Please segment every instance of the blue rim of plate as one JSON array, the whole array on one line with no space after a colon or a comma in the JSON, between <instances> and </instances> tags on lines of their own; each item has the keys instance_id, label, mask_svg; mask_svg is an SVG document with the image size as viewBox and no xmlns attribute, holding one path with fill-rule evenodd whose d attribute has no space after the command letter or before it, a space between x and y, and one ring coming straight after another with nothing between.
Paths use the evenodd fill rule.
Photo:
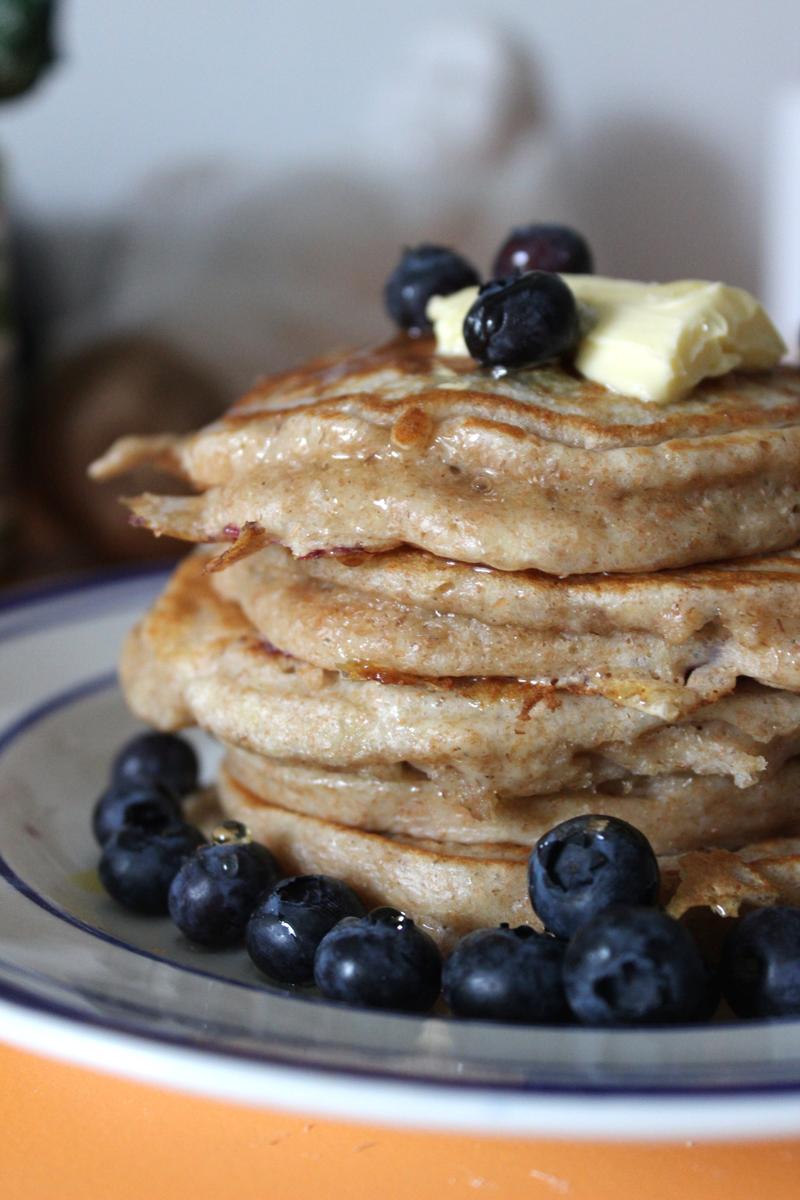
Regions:
<instances>
[{"instance_id":1,"label":"blue rim of plate","mask_svg":"<svg viewBox=\"0 0 800 1200\"><path fill-rule=\"evenodd\" d=\"M473 1079L461 1080L381 1068L354 1067L315 1060L302 1061L270 1051L241 1050L204 1035L202 1044L195 1038L144 1030L108 1016L89 1014L68 1004L45 998L21 982L13 983L0 978L0 1000L23 1009L107 1033L118 1034L158 1046L188 1049L199 1056L211 1055L246 1063L359 1080L488 1093L533 1097L684 1098L741 1098L767 1096L800 1097L800 1058L796 1064L796 1078L769 1081L659 1084L558 1081L528 1078L500 1082ZM168 574L169 566L122 568L83 576L76 580L41 584L0 598L0 644L15 637L63 625L88 615L85 607L75 614L68 602L95 594L91 614L113 610L118 592L138 583L151 586ZM121 939L81 919L49 900L22 878L0 852L0 879L49 915L98 940L171 969L219 981L232 986L286 996L282 989L251 984L178 962ZM52 714L114 685L115 673L106 671L69 686L37 703L0 730L0 757L23 735ZM55 988L76 993L74 986L0 958L0 968L21 979L38 978ZM657 1030L604 1030L608 1037L646 1037ZM371 1019L416 1022L425 1019L391 1014L369 1013ZM339 1008L316 997L296 997L294 1003ZM119 999L84 989L82 995L120 1005ZM733 1021L725 1023L725 1030L752 1029L753 1022ZM54 613L49 606L53 600L63 601L67 607ZM144 1017L154 1014L141 1006L129 1006ZM679 1034L695 1027L678 1026L669 1031ZM458 1022L463 1026L480 1027L479 1022ZM21 621L10 620L18 612L24 614Z\"/></svg>"}]
</instances>

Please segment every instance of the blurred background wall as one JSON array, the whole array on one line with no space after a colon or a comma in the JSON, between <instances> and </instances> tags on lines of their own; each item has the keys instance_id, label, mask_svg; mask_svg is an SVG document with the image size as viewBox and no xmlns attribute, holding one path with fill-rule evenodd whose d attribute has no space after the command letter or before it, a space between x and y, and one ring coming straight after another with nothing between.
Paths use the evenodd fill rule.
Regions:
<instances>
[{"instance_id":1,"label":"blurred background wall","mask_svg":"<svg viewBox=\"0 0 800 1200\"><path fill-rule=\"evenodd\" d=\"M402 0L226 0L62 0L55 23L59 61L34 91L0 110L0 144L11 216L16 304L35 393L24 401L33 477L53 482L52 428L71 449L68 478L58 480L50 507L74 507L73 525L100 520L80 482L86 457L119 426L192 425L258 374L338 344L382 336L389 328L380 308L380 288L402 242L439 239L455 244L485 268L510 224L538 218L571 222L589 236L600 272L644 278L710 277L774 293L769 273L783 254L775 181L786 155L774 142L775 111L800 81L800 24L795 0L673 0L666 6L631 0ZM116 525L95 541L103 555L121 547ZM791 294L778 316L787 334L798 325ZM163 407L164 393L183 398Z\"/></svg>"},{"instance_id":2,"label":"blurred background wall","mask_svg":"<svg viewBox=\"0 0 800 1200\"><path fill-rule=\"evenodd\" d=\"M425 162L425 140L447 135L444 106L459 80L443 78L438 92L424 76L424 38L432 36L441 66L448 34L457 42L466 27L501 31L529 61L538 130L552 138L559 178L554 193L532 171L527 195L514 195L516 218L563 215L579 224L596 248L601 270L641 277L710 276L759 289L770 107L783 84L800 83L800 22L794 0L673 0L666 6L631 0L436 0L371 0L228 0L224 5L207 0L65 0L58 18L61 61L38 93L2 112L1 138L16 210L31 229L63 236L67 260L55 262L65 287L91 288L103 264L86 265L87 278L63 279L85 266L74 254L87 225L113 224L153 176L189 166L225 166L282 181L322 164L359 178L396 164L437 168L435 155ZM480 111L481 102L497 103L491 91L466 112L479 139L494 116ZM408 236L425 236L425 195L406 197L420 213L408 221ZM335 199L314 208L315 221L338 220ZM201 176L183 198L193 210L205 185ZM488 84L473 60L473 77L459 86ZM415 110L412 92L419 83L428 88ZM492 171L492 162L475 155L475 170ZM324 229L308 229L309 243L328 235ZM66 297L68 305L84 299L81 290ZM440 185L421 178L418 191ZM457 129L458 138L467 143L470 129ZM487 258L492 245L473 247ZM466 176L463 186L486 186Z\"/></svg>"}]
</instances>

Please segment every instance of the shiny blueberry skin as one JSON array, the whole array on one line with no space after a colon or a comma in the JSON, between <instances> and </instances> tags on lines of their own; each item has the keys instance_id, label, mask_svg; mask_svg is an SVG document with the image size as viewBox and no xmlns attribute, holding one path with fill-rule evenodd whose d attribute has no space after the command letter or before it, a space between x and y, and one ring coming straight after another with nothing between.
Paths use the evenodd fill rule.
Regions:
<instances>
[{"instance_id":1,"label":"shiny blueberry skin","mask_svg":"<svg viewBox=\"0 0 800 1200\"><path fill-rule=\"evenodd\" d=\"M95 838L100 845L104 845L111 837L126 826L155 831L168 825L179 823L183 820L180 805L172 793L161 785L152 783L126 783L121 785L112 783L99 798L93 811L92 826Z\"/></svg>"},{"instance_id":2,"label":"shiny blueberry skin","mask_svg":"<svg viewBox=\"0 0 800 1200\"><path fill-rule=\"evenodd\" d=\"M168 912L168 894L171 883L185 862L205 840L197 828L182 822L161 828L156 831L126 826L110 837L104 846L98 869L100 879L107 892L121 905L138 913L150 915L162 915Z\"/></svg>"},{"instance_id":3,"label":"shiny blueberry skin","mask_svg":"<svg viewBox=\"0 0 800 1200\"><path fill-rule=\"evenodd\" d=\"M322 995L328 999L360 1007L410 1012L426 1012L432 1007L439 993L441 973L441 957L433 939L404 914L393 908L383 907L374 910L362 919L347 918L337 924L321 941L315 957L314 980Z\"/></svg>"},{"instance_id":4,"label":"shiny blueberry skin","mask_svg":"<svg viewBox=\"0 0 800 1200\"><path fill-rule=\"evenodd\" d=\"M727 938L723 949L721 972L723 993L732 1010L740 1017L764 1017L797 1016L800 1012L800 908L784 906L754 910L742 917Z\"/></svg>"},{"instance_id":5,"label":"shiny blueberry skin","mask_svg":"<svg viewBox=\"0 0 800 1200\"><path fill-rule=\"evenodd\" d=\"M495 278L537 270L551 272L580 274L594 272L591 249L583 236L569 227L556 224L541 223L515 227L510 233L498 252L493 265L492 273Z\"/></svg>"},{"instance_id":6,"label":"shiny blueberry skin","mask_svg":"<svg viewBox=\"0 0 800 1200\"><path fill-rule=\"evenodd\" d=\"M185 739L169 733L150 732L138 736L127 743L115 758L112 769L112 783L121 785L132 783L159 783L179 797L187 795L198 786L198 760L193 748Z\"/></svg>"},{"instance_id":7,"label":"shiny blueberry skin","mask_svg":"<svg viewBox=\"0 0 800 1200\"><path fill-rule=\"evenodd\" d=\"M449 295L464 288L479 284L480 278L473 266L464 258L448 248L429 244L423 244L404 251L398 264L385 284L384 297L387 310L397 324L413 336L430 331L431 327L425 312L428 301L435 295Z\"/></svg>"},{"instance_id":8,"label":"shiny blueberry skin","mask_svg":"<svg viewBox=\"0 0 800 1200\"><path fill-rule=\"evenodd\" d=\"M203 847L185 863L175 877L169 890L169 912L173 921L188 939L200 945L213 948L235 945L243 939L247 923L257 903L265 891L274 886L279 874L275 860L266 847L253 842L237 844L214 844Z\"/></svg>"},{"instance_id":9,"label":"shiny blueberry skin","mask_svg":"<svg viewBox=\"0 0 800 1200\"><path fill-rule=\"evenodd\" d=\"M602 912L578 931L567 948L564 963L564 986L570 1007L580 1021L587 1025L608 1026L663 1024L694 1020L707 1015L709 976L706 966L692 938L683 926L660 910L620 905Z\"/></svg>"},{"instance_id":10,"label":"shiny blueberry skin","mask_svg":"<svg viewBox=\"0 0 800 1200\"><path fill-rule=\"evenodd\" d=\"M577 343L580 332L578 309L572 292L559 276L541 270L520 276L495 280L482 288L464 320L463 333L469 353L484 365L510 367L536 366L571 351Z\"/></svg>"},{"instance_id":11,"label":"shiny blueberry skin","mask_svg":"<svg viewBox=\"0 0 800 1200\"><path fill-rule=\"evenodd\" d=\"M658 864L650 844L641 832L623 820L598 814L591 814L572 818L554 827L538 841L529 859L529 896L534 910L548 930L563 938L569 938L584 924L602 910L616 904L647 905L656 903L660 880Z\"/></svg>"},{"instance_id":12,"label":"shiny blueberry skin","mask_svg":"<svg viewBox=\"0 0 800 1200\"><path fill-rule=\"evenodd\" d=\"M337 923L347 917L362 917L366 910L356 894L343 882L325 875L306 875L283 879L260 901L250 918L246 931L246 945L249 956L258 968L271 978L282 982L301 985L313 982L315 954L321 940Z\"/></svg>"},{"instance_id":13,"label":"shiny blueberry skin","mask_svg":"<svg viewBox=\"0 0 800 1200\"><path fill-rule=\"evenodd\" d=\"M461 939L443 967L442 985L444 997L454 1016L531 1024L562 1021L569 1013L564 992L562 974L566 942L542 935L525 925L514 929L502 926L498 928L477 930Z\"/></svg>"}]
</instances>

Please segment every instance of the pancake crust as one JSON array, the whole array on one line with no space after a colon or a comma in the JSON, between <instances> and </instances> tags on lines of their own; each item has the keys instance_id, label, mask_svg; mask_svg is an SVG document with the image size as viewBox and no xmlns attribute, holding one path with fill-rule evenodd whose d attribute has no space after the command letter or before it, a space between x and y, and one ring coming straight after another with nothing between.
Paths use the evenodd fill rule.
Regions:
<instances>
[{"instance_id":1,"label":"pancake crust","mask_svg":"<svg viewBox=\"0 0 800 1200\"><path fill-rule=\"evenodd\" d=\"M435 937L446 952L466 932L502 923L540 925L530 906L527 890L527 848L489 843L467 846L427 840L386 836L349 828L266 804L230 777L223 768L219 782L219 808L191 815L211 826L221 814L245 822L256 839L268 845L288 873L329 873L352 885L368 905L390 904L408 913ZM671 914L680 917L704 908L728 917L756 904L800 904L800 838L786 837L744 847L736 852L714 850L661 858L662 898Z\"/></svg>"},{"instance_id":2,"label":"pancake crust","mask_svg":"<svg viewBox=\"0 0 800 1200\"><path fill-rule=\"evenodd\" d=\"M403 767L355 771L332 771L315 764L287 764L233 748L225 758L226 774L265 803L364 831L465 845L502 842L529 848L549 829L574 815L600 813L625 819L643 832L659 855L715 847L735 849L750 841L797 828L797 797L800 792L800 761L797 757L748 788L738 790L727 777L678 775L623 779L594 792L587 790L549 795L487 800L476 812L434 783Z\"/></svg>"},{"instance_id":3,"label":"pancake crust","mask_svg":"<svg viewBox=\"0 0 800 1200\"><path fill-rule=\"evenodd\" d=\"M219 776L219 796L222 815L245 822L256 840L264 842L276 856L282 868L289 874L327 873L349 884L369 907L389 904L412 915L417 923L430 932L443 947L449 949L459 937L473 929L502 922L535 924L527 894L526 869L528 850L517 846L451 846L423 840L392 838L349 828L263 803L226 774L224 767Z\"/></svg>"},{"instance_id":4,"label":"pancake crust","mask_svg":"<svg viewBox=\"0 0 800 1200\"><path fill-rule=\"evenodd\" d=\"M402 549L382 554L297 560L279 546L269 546L212 576L218 594L238 602L257 629L278 648L317 666L363 676L387 671L431 677L496 675L523 678L560 685L597 683L601 678L625 681L636 697L636 685L657 681L662 686L638 693L643 706L668 719L676 718L685 706L732 691L739 675L793 691L800 691L800 550L728 563L635 576L582 576L557 580L538 572L505 572L442 560L420 551Z\"/></svg>"},{"instance_id":5,"label":"pancake crust","mask_svg":"<svg viewBox=\"0 0 800 1200\"><path fill-rule=\"evenodd\" d=\"M247 532L281 543L300 556L350 547L381 551L407 542L442 557L512 570L535 568L557 575L651 570L783 549L800 540L800 371L790 367L705 381L689 398L658 408L612 393L555 366L513 372L500 379L469 361L436 357L432 342L401 339L377 350L333 356L265 381L216 422L188 438L122 439L92 470L101 479L152 459L188 478L203 494L190 498L143 495L130 503L137 520L154 531L197 542L233 540Z\"/></svg>"},{"instance_id":6,"label":"pancake crust","mask_svg":"<svg viewBox=\"0 0 800 1200\"><path fill-rule=\"evenodd\" d=\"M800 836L774 838L747 846L734 853L718 848L686 854L665 864L671 892L669 911L678 918L697 909L709 908L721 917L735 917L748 908L776 905L800 905Z\"/></svg>"},{"instance_id":7,"label":"pancake crust","mask_svg":"<svg viewBox=\"0 0 800 1200\"><path fill-rule=\"evenodd\" d=\"M129 704L140 717L164 729L197 723L219 739L269 757L346 769L407 763L478 809L486 796L521 796L588 787L625 776L691 773L730 776L739 787L747 787L800 751L800 696L755 685L743 685L718 702L697 707L685 720L671 725L648 712L614 703L584 687L567 690L500 679L451 680L439 687L416 679L403 684L351 679L283 655L264 642L236 604L220 599L210 586L199 554L181 564L161 598L128 638L120 668Z\"/></svg>"}]
</instances>

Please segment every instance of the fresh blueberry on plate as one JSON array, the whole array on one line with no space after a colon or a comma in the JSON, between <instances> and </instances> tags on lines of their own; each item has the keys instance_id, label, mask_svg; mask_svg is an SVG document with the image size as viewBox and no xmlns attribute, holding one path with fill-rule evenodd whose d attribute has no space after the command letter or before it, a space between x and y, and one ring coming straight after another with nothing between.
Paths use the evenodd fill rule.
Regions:
<instances>
[{"instance_id":1,"label":"fresh blueberry on plate","mask_svg":"<svg viewBox=\"0 0 800 1200\"><path fill-rule=\"evenodd\" d=\"M345 883L326 875L302 875L281 880L259 903L249 919L246 931L246 945L249 956L258 968L271 978L285 983L304 984L313 982L315 954L321 940L337 923L347 917L362 917L365 913L365 908L355 893Z\"/></svg>"},{"instance_id":2,"label":"fresh blueberry on plate","mask_svg":"<svg viewBox=\"0 0 800 1200\"><path fill-rule=\"evenodd\" d=\"M171 883L191 854L204 843L203 834L196 828L182 821L155 829L127 826L112 835L104 845L99 864L98 871L101 882L110 896L123 906L135 912L148 915L162 915L168 912L168 895Z\"/></svg>"},{"instance_id":3,"label":"fresh blueberry on plate","mask_svg":"<svg viewBox=\"0 0 800 1200\"><path fill-rule=\"evenodd\" d=\"M562 1021L568 1014L562 976L566 942L538 933L528 926L515 928L501 927L477 930L462 938L444 964L442 980L443 995L453 1014L460 1017L533 1024Z\"/></svg>"},{"instance_id":4,"label":"fresh blueberry on plate","mask_svg":"<svg viewBox=\"0 0 800 1200\"><path fill-rule=\"evenodd\" d=\"M514 228L501 246L494 261L492 273L495 278L537 270L543 271L578 274L593 273L593 261L590 248L585 238L572 228L560 224L536 223Z\"/></svg>"},{"instance_id":5,"label":"fresh blueberry on plate","mask_svg":"<svg viewBox=\"0 0 800 1200\"><path fill-rule=\"evenodd\" d=\"M212 835L213 843L202 847L184 864L176 875L169 890L169 913L174 923L189 940L210 948L220 948L237 944L243 939L247 923L258 901L266 890L273 887L279 874L275 859L265 846L249 840L221 840L216 830Z\"/></svg>"},{"instance_id":6,"label":"fresh blueberry on plate","mask_svg":"<svg viewBox=\"0 0 800 1200\"><path fill-rule=\"evenodd\" d=\"M159 783L179 797L185 796L197 788L198 780L198 762L194 749L185 739L169 733L149 732L136 736L124 746L115 758L112 769L112 783L120 785L131 783Z\"/></svg>"},{"instance_id":7,"label":"fresh blueberry on plate","mask_svg":"<svg viewBox=\"0 0 800 1200\"><path fill-rule=\"evenodd\" d=\"M431 330L431 325L426 315L426 306L433 295L445 296L479 283L479 275L472 265L460 255L445 246L422 244L412 248L407 248L385 285L384 298L389 313L398 326L414 336Z\"/></svg>"},{"instance_id":8,"label":"fresh blueberry on plate","mask_svg":"<svg viewBox=\"0 0 800 1200\"><path fill-rule=\"evenodd\" d=\"M542 836L532 851L529 861L529 893L533 908L547 929L561 937L568 938L584 924L602 910L616 904L653 905L658 898L660 875L657 860L650 844L641 832L621 819L598 814L575 817L559 824Z\"/></svg>"},{"instance_id":9,"label":"fresh blueberry on plate","mask_svg":"<svg viewBox=\"0 0 800 1200\"><path fill-rule=\"evenodd\" d=\"M558 275L542 271L537 271L517 277L500 278L483 286L464 320L463 333L468 352L484 366L517 367L540 365L573 350L580 336L580 323L577 305L571 290Z\"/></svg>"},{"instance_id":10,"label":"fresh blueberry on plate","mask_svg":"<svg viewBox=\"0 0 800 1200\"><path fill-rule=\"evenodd\" d=\"M315 957L314 980L322 995L328 999L360 1007L417 1013L428 1012L440 992L441 958L434 940L401 911L381 906L362 918L344 918L321 941Z\"/></svg>"},{"instance_id":11,"label":"fresh blueberry on plate","mask_svg":"<svg viewBox=\"0 0 800 1200\"><path fill-rule=\"evenodd\" d=\"M602 912L578 931L567 948L564 963L564 984L568 1002L575 1015L584 1024L602 1026L625 1026L661 1024L696 1020L707 1012L710 974L691 936L680 923L657 909L621 905Z\"/></svg>"},{"instance_id":12,"label":"fresh blueberry on plate","mask_svg":"<svg viewBox=\"0 0 800 1200\"><path fill-rule=\"evenodd\" d=\"M721 972L723 993L732 1010L740 1017L800 1016L800 908L785 906L753 910L741 918L726 939L723 950Z\"/></svg>"},{"instance_id":13,"label":"fresh blueberry on plate","mask_svg":"<svg viewBox=\"0 0 800 1200\"><path fill-rule=\"evenodd\" d=\"M156 830L170 824L180 823L183 819L180 804L169 790L160 784L151 782L111 784L99 798L93 810L92 825L94 836L99 844L103 845L115 834L126 826L147 830Z\"/></svg>"}]
</instances>

